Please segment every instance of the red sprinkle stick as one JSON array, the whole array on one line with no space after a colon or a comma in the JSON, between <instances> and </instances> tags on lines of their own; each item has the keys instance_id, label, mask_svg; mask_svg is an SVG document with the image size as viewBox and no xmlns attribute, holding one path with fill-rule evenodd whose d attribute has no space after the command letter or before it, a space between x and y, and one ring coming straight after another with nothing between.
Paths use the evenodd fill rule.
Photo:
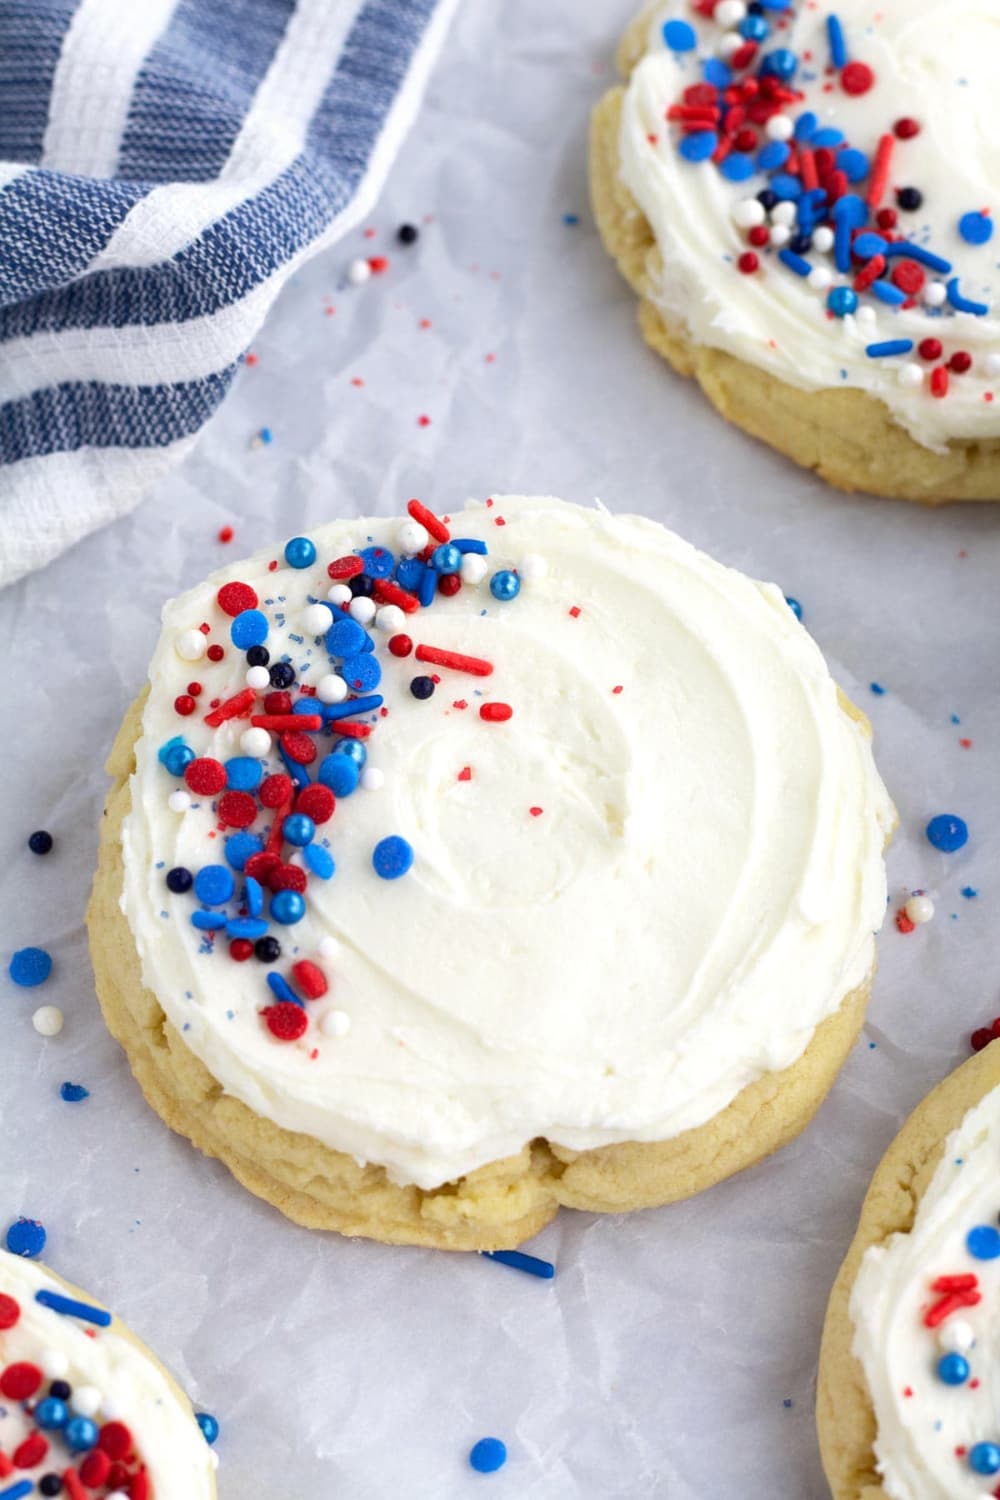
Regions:
<instances>
[{"instance_id":1,"label":"red sprinkle stick","mask_svg":"<svg viewBox=\"0 0 1000 1500\"><path fill-rule=\"evenodd\" d=\"M307 714L301 715L270 715L251 715L251 723L253 727L282 732L299 730L304 731L315 731L321 729L324 721L320 715Z\"/></svg>"},{"instance_id":2,"label":"red sprinkle stick","mask_svg":"<svg viewBox=\"0 0 1000 1500\"><path fill-rule=\"evenodd\" d=\"M370 736L373 726L356 721L336 721L335 728L337 734L355 739L364 739Z\"/></svg>"},{"instance_id":3,"label":"red sprinkle stick","mask_svg":"<svg viewBox=\"0 0 1000 1500\"><path fill-rule=\"evenodd\" d=\"M877 148L867 195L869 205L873 208L878 208L882 201L888 185L891 163L895 145L895 137L889 132L881 137Z\"/></svg>"},{"instance_id":4,"label":"red sprinkle stick","mask_svg":"<svg viewBox=\"0 0 1000 1500\"><path fill-rule=\"evenodd\" d=\"M487 677L493 674L493 664L486 660L431 646L421 644L416 647L415 656L417 660L467 673L480 677Z\"/></svg>"},{"instance_id":5,"label":"red sprinkle stick","mask_svg":"<svg viewBox=\"0 0 1000 1500\"><path fill-rule=\"evenodd\" d=\"M450 531L442 522L417 499L411 499L408 503L407 509L411 517L425 528L432 537L441 544L450 541Z\"/></svg>"},{"instance_id":6,"label":"red sprinkle stick","mask_svg":"<svg viewBox=\"0 0 1000 1500\"><path fill-rule=\"evenodd\" d=\"M205 717L205 724L214 728L231 719L245 715L252 707L256 700L256 693L251 689L246 689L231 698L223 702L220 706Z\"/></svg>"},{"instance_id":7,"label":"red sprinkle stick","mask_svg":"<svg viewBox=\"0 0 1000 1500\"><path fill-rule=\"evenodd\" d=\"M342 581L358 576L364 572L364 561L357 555L347 555L331 562L327 569L328 575L331 579Z\"/></svg>"},{"instance_id":8,"label":"red sprinkle stick","mask_svg":"<svg viewBox=\"0 0 1000 1500\"><path fill-rule=\"evenodd\" d=\"M420 608L420 602L417 596L403 589L397 584L385 579L375 579L373 590L376 601L383 604L394 604L400 607L406 613L413 613Z\"/></svg>"},{"instance_id":9,"label":"red sprinkle stick","mask_svg":"<svg viewBox=\"0 0 1000 1500\"><path fill-rule=\"evenodd\" d=\"M88 1493L81 1481L75 1468L69 1468L63 1472L62 1477L64 1487L70 1500L88 1500Z\"/></svg>"},{"instance_id":10,"label":"red sprinkle stick","mask_svg":"<svg viewBox=\"0 0 1000 1500\"><path fill-rule=\"evenodd\" d=\"M513 710L510 705L500 702L488 702L481 705L479 712L481 719L490 722L504 722L512 718Z\"/></svg>"},{"instance_id":11,"label":"red sprinkle stick","mask_svg":"<svg viewBox=\"0 0 1000 1500\"><path fill-rule=\"evenodd\" d=\"M283 825L292 805L292 798L275 810L274 821L264 852L274 855L280 855L283 842Z\"/></svg>"},{"instance_id":12,"label":"red sprinkle stick","mask_svg":"<svg viewBox=\"0 0 1000 1500\"><path fill-rule=\"evenodd\" d=\"M962 1308L977 1305L982 1299L982 1294L977 1290L949 1292L945 1295L926 1312L924 1319L925 1326L932 1329L937 1327L953 1313Z\"/></svg>"}]
</instances>

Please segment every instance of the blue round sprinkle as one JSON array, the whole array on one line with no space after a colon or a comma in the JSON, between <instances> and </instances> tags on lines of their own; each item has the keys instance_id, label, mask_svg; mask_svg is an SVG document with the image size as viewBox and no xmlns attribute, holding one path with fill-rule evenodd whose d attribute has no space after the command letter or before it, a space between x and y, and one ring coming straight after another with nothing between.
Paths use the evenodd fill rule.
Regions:
<instances>
[{"instance_id":1,"label":"blue round sprinkle","mask_svg":"<svg viewBox=\"0 0 1000 1500\"><path fill-rule=\"evenodd\" d=\"M714 58L707 58L702 65L703 80L719 89L729 88L733 81L733 74L731 69L721 60Z\"/></svg>"},{"instance_id":2,"label":"blue round sprinkle","mask_svg":"<svg viewBox=\"0 0 1000 1500\"><path fill-rule=\"evenodd\" d=\"M375 846L372 857L372 863L376 873L384 880L394 880L406 874L412 866L414 857L413 847L403 837L393 835L383 839Z\"/></svg>"},{"instance_id":3,"label":"blue round sprinkle","mask_svg":"<svg viewBox=\"0 0 1000 1500\"><path fill-rule=\"evenodd\" d=\"M45 950L34 947L27 947L14 953L9 962L8 973L13 982L22 987L34 987L42 984L48 979L52 968L52 958Z\"/></svg>"},{"instance_id":4,"label":"blue round sprinkle","mask_svg":"<svg viewBox=\"0 0 1000 1500\"><path fill-rule=\"evenodd\" d=\"M70 1418L63 1430L64 1439L71 1452L75 1453L88 1451L96 1446L99 1434L97 1424L87 1417L75 1416Z\"/></svg>"},{"instance_id":5,"label":"blue round sprinkle","mask_svg":"<svg viewBox=\"0 0 1000 1500\"><path fill-rule=\"evenodd\" d=\"M502 1440L492 1437L486 1437L476 1442L469 1454L469 1465L478 1473L493 1473L503 1467L507 1459L507 1449Z\"/></svg>"},{"instance_id":6,"label":"blue round sprinkle","mask_svg":"<svg viewBox=\"0 0 1000 1500\"><path fill-rule=\"evenodd\" d=\"M1000 1446L990 1442L981 1442L974 1445L968 1455L969 1466L976 1474L991 1476L1000 1471Z\"/></svg>"},{"instance_id":7,"label":"blue round sprinkle","mask_svg":"<svg viewBox=\"0 0 1000 1500\"><path fill-rule=\"evenodd\" d=\"M253 877L246 877L244 893L248 913L251 918L259 917L263 909L263 889L259 881Z\"/></svg>"},{"instance_id":8,"label":"blue round sprinkle","mask_svg":"<svg viewBox=\"0 0 1000 1500\"><path fill-rule=\"evenodd\" d=\"M839 152L836 159L836 165L839 170L843 171L849 182L858 182L867 177L870 169L870 163L866 154L859 149L849 148Z\"/></svg>"},{"instance_id":9,"label":"blue round sprinkle","mask_svg":"<svg viewBox=\"0 0 1000 1500\"><path fill-rule=\"evenodd\" d=\"M396 581L407 591L415 591L418 587L424 571L424 564L417 558L402 559L397 566L396 573Z\"/></svg>"},{"instance_id":10,"label":"blue round sprinkle","mask_svg":"<svg viewBox=\"0 0 1000 1500\"><path fill-rule=\"evenodd\" d=\"M994 225L990 216L978 211L973 211L962 216L959 222L959 231L962 237L967 243L978 246L988 243L992 239L994 231Z\"/></svg>"},{"instance_id":11,"label":"blue round sprinkle","mask_svg":"<svg viewBox=\"0 0 1000 1500\"><path fill-rule=\"evenodd\" d=\"M699 131L686 136L681 141L678 148L683 158L694 163L704 161L711 157L717 146L718 138L714 131Z\"/></svg>"},{"instance_id":12,"label":"blue round sprinkle","mask_svg":"<svg viewBox=\"0 0 1000 1500\"><path fill-rule=\"evenodd\" d=\"M349 738L344 738L338 742L334 749L333 753L345 756L354 761L360 770L367 762L367 749L360 741Z\"/></svg>"},{"instance_id":13,"label":"blue round sprinkle","mask_svg":"<svg viewBox=\"0 0 1000 1500\"><path fill-rule=\"evenodd\" d=\"M766 54L761 64L760 70L761 76L772 76L787 82L793 78L798 66L798 56L788 48L779 48L770 53Z\"/></svg>"},{"instance_id":14,"label":"blue round sprinkle","mask_svg":"<svg viewBox=\"0 0 1000 1500\"><path fill-rule=\"evenodd\" d=\"M819 123L817 115L810 111L805 111L796 121L794 130L795 140L802 142L810 142L817 129Z\"/></svg>"},{"instance_id":15,"label":"blue round sprinkle","mask_svg":"<svg viewBox=\"0 0 1000 1500\"><path fill-rule=\"evenodd\" d=\"M181 778L186 767L196 758L194 750L182 743L169 748L163 756L163 764L170 775Z\"/></svg>"},{"instance_id":16,"label":"blue round sprinkle","mask_svg":"<svg viewBox=\"0 0 1000 1500\"><path fill-rule=\"evenodd\" d=\"M284 549L285 562L291 567L297 569L304 569L310 567L316 560L316 548L313 542L307 537L299 536L289 540Z\"/></svg>"},{"instance_id":17,"label":"blue round sprinkle","mask_svg":"<svg viewBox=\"0 0 1000 1500\"><path fill-rule=\"evenodd\" d=\"M329 851L314 842L305 848L304 855L305 862L311 872L320 879L327 880L331 878L335 871L335 862Z\"/></svg>"},{"instance_id":18,"label":"blue round sprinkle","mask_svg":"<svg viewBox=\"0 0 1000 1500\"><path fill-rule=\"evenodd\" d=\"M966 1243L969 1254L976 1259L986 1261L1000 1258L1000 1231L995 1227L988 1225L979 1225L970 1230L967 1236Z\"/></svg>"},{"instance_id":19,"label":"blue round sprinkle","mask_svg":"<svg viewBox=\"0 0 1000 1500\"><path fill-rule=\"evenodd\" d=\"M315 834L315 824L313 819L304 814L293 814L286 818L283 827L283 834L285 839L294 846L301 848L310 843Z\"/></svg>"},{"instance_id":20,"label":"blue round sprinkle","mask_svg":"<svg viewBox=\"0 0 1000 1500\"><path fill-rule=\"evenodd\" d=\"M884 253L887 247L887 243L883 237L870 231L859 235L853 244L852 251L861 258L867 260Z\"/></svg>"},{"instance_id":21,"label":"blue round sprinkle","mask_svg":"<svg viewBox=\"0 0 1000 1500\"><path fill-rule=\"evenodd\" d=\"M781 201L794 201L802 196L802 185L799 179L789 174L779 173L774 176L771 181L771 189Z\"/></svg>"},{"instance_id":22,"label":"blue round sprinkle","mask_svg":"<svg viewBox=\"0 0 1000 1500\"><path fill-rule=\"evenodd\" d=\"M358 622L349 617L337 620L327 633L325 639L326 648L332 656L343 658L354 657L362 651L367 633Z\"/></svg>"},{"instance_id":23,"label":"blue round sprinkle","mask_svg":"<svg viewBox=\"0 0 1000 1500\"><path fill-rule=\"evenodd\" d=\"M395 559L392 553L385 548L378 546L372 546L362 550L359 554L365 564L365 574L372 578L386 578L390 577L395 566Z\"/></svg>"},{"instance_id":24,"label":"blue round sprinkle","mask_svg":"<svg viewBox=\"0 0 1000 1500\"><path fill-rule=\"evenodd\" d=\"M21 1217L8 1228L5 1241L7 1250L12 1254L27 1259L36 1259L41 1255L46 1245L47 1236L43 1223Z\"/></svg>"},{"instance_id":25,"label":"blue round sprinkle","mask_svg":"<svg viewBox=\"0 0 1000 1500\"><path fill-rule=\"evenodd\" d=\"M857 295L851 287L841 286L832 289L828 297L828 307L835 316L842 318L852 314L857 310L859 300Z\"/></svg>"},{"instance_id":26,"label":"blue round sprinkle","mask_svg":"<svg viewBox=\"0 0 1000 1500\"><path fill-rule=\"evenodd\" d=\"M267 639L269 628L266 616L260 610L250 609L242 612L233 619L230 629L230 635L233 645L242 650L247 650L253 646L262 644Z\"/></svg>"},{"instance_id":27,"label":"blue round sprinkle","mask_svg":"<svg viewBox=\"0 0 1000 1500\"><path fill-rule=\"evenodd\" d=\"M744 39L758 43L766 39L770 33L770 28L764 17L757 15L748 15L740 24L738 28L739 33Z\"/></svg>"},{"instance_id":28,"label":"blue round sprinkle","mask_svg":"<svg viewBox=\"0 0 1000 1500\"><path fill-rule=\"evenodd\" d=\"M233 869L242 872L248 859L254 854L263 851L263 842L257 835L244 831L240 831L226 838L224 846L224 853L226 861Z\"/></svg>"},{"instance_id":29,"label":"blue round sprinkle","mask_svg":"<svg viewBox=\"0 0 1000 1500\"><path fill-rule=\"evenodd\" d=\"M72 1103L81 1102L91 1096L85 1086L66 1081L60 1086L60 1095L63 1101Z\"/></svg>"},{"instance_id":30,"label":"blue round sprinkle","mask_svg":"<svg viewBox=\"0 0 1000 1500\"><path fill-rule=\"evenodd\" d=\"M382 674L381 664L373 654L364 653L344 658L341 664L340 673L355 692L370 692L380 685Z\"/></svg>"},{"instance_id":31,"label":"blue round sprinkle","mask_svg":"<svg viewBox=\"0 0 1000 1500\"><path fill-rule=\"evenodd\" d=\"M785 142L779 141L770 141L758 152L757 159L758 167L763 171L773 171L785 166L791 154L790 146Z\"/></svg>"},{"instance_id":32,"label":"blue round sprinkle","mask_svg":"<svg viewBox=\"0 0 1000 1500\"><path fill-rule=\"evenodd\" d=\"M720 173L727 180L734 182L742 182L754 175L756 169L752 157L745 153L733 151L720 165Z\"/></svg>"},{"instance_id":33,"label":"blue round sprinkle","mask_svg":"<svg viewBox=\"0 0 1000 1500\"><path fill-rule=\"evenodd\" d=\"M824 127L814 133L810 143L815 149L824 148L832 149L842 144L845 138L844 133L835 127Z\"/></svg>"},{"instance_id":34,"label":"blue round sprinkle","mask_svg":"<svg viewBox=\"0 0 1000 1500\"><path fill-rule=\"evenodd\" d=\"M937 1373L940 1380L947 1385L956 1386L964 1384L970 1373L970 1367L968 1361L960 1354L956 1352L945 1354L940 1360L937 1367Z\"/></svg>"},{"instance_id":35,"label":"blue round sprinkle","mask_svg":"<svg viewBox=\"0 0 1000 1500\"><path fill-rule=\"evenodd\" d=\"M926 837L933 846L943 852L956 852L968 842L968 827L964 820L953 814L942 814L934 817L928 824L926 830Z\"/></svg>"},{"instance_id":36,"label":"blue round sprinkle","mask_svg":"<svg viewBox=\"0 0 1000 1500\"><path fill-rule=\"evenodd\" d=\"M263 780L263 767L259 761L249 757L242 756L231 758L224 763L228 787L235 790L254 792Z\"/></svg>"},{"instance_id":37,"label":"blue round sprinkle","mask_svg":"<svg viewBox=\"0 0 1000 1500\"><path fill-rule=\"evenodd\" d=\"M34 1420L38 1427L44 1430L58 1430L64 1427L69 1419L69 1409L63 1400L50 1396L39 1402L35 1408L33 1414Z\"/></svg>"},{"instance_id":38,"label":"blue round sprinkle","mask_svg":"<svg viewBox=\"0 0 1000 1500\"><path fill-rule=\"evenodd\" d=\"M233 894L235 885L231 871L221 864L208 864L197 872L194 881L194 894L201 903L207 906L215 906L222 905L229 901Z\"/></svg>"},{"instance_id":39,"label":"blue round sprinkle","mask_svg":"<svg viewBox=\"0 0 1000 1500\"><path fill-rule=\"evenodd\" d=\"M266 936L268 931L268 922L261 917L249 917L237 918L225 922L227 935L232 939L242 939L254 942Z\"/></svg>"},{"instance_id":40,"label":"blue round sprinkle","mask_svg":"<svg viewBox=\"0 0 1000 1500\"><path fill-rule=\"evenodd\" d=\"M220 1426L214 1415L206 1412L198 1412L195 1417L208 1445L214 1444L219 1436Z\"/></svg>"},{"instance_id":41,"label":"blue round sprinkle","mask_svg":"<svg viewBox=\"0 0 1000 1500\"><path fill-rule=\"evenodd\" d=\"M359 768L355 762L345 755L333 753L325 757L319 766L317 774L319 781L330 789L336 797L346 797L356 790L360 775Z\"/></svg>"},{"instance_id":42,"label":"blue round sprinkle","mask_svg":"<svg viewBox=\"0 0 1000 1500\"><path fill-rule=\"evenodd\" d=\"M803 611L800 602L794 598L786 596L786 603L795 616L797 620L801 621L803 617Z\"/></svg>"},{"instance_id":43,"label":"blue round sprinkle","mask_svg":"<svg viewBox=\"0 0 1000 1500\"><path fill-rule=\"evenodd\" d=\"M451 543L442 543L431 553L430 564L438 573L445 576L459 573L462 565L462 554L459 548Z\"/></svg>"},{"instance_id":44,"label":"blue round sprinkle","mask_svg":"<svg viewBox=\"0 0 1000 1500\"><path fill-rule=\"evenodd\" d=\"M301 894L292 890L280 890L272 898L270 906L270 913L273 919L283 925L293 925L298 922L304 917L306 910L306 903Z\"/></svg>"},{"instance_id":45,"label":"blue round sprinkle","mask_svg":"<svg viewBox=\"0 0 1000 1500\"><path fill-rule=\"evenodd\" d=\"M219 931L228 925L225 914L198 909L193 912L190 919L192 925L200 931L211 932Z\"/></svg>"},{"instance_id":46,"label":"blue round sprinkle","mask_svg":"<svg viewBox=\"0 0 1000 1500\"><path fill-rule=\"evenodd\" d=\"M676 52L688 52L694 50L697 44L697 37L694 29L688 22L678 19L669 20L663 24L662 33L664 41L667 47Z\"/></svg>"},{"instance_id":47,"label":"blue round sprinkle","mask_svg":"<svg viewBox=\"0 0 1000 1500\"><path fill-rule=\"evenodd\" d=\"M521 585L518 574L511 570L503 569L495 573L490 580L490 590L493 597L499 601L505 602L515 599L520 591Z\"/></svg>"}]
</instances>

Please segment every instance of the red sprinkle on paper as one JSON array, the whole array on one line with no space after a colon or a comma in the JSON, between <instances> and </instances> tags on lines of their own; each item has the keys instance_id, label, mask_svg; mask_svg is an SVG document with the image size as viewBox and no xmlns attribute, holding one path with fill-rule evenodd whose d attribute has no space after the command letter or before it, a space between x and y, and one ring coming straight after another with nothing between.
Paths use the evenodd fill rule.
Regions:
<instances>
[{"instance_id":1,"label":"red sprinkle on paper","mask_svg":"<svg viewBox=\"0 0 1000 1500\"><path fill-rule=\"evenodd\" d=\"M467 782L472 780L472 767L466 766L458 773L457 778L458 781Z\"/></svg>"}]
</instances>

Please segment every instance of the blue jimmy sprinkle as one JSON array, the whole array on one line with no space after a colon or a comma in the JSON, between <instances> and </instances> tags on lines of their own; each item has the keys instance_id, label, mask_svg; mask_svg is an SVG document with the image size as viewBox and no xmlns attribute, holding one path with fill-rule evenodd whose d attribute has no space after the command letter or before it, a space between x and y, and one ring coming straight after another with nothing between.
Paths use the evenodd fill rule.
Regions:
<instances>
[{"instance_id":1,"label":"blue jimmy sprinkle","mask_svg":"<svg viewBox=\"0 0 1000 1500\"><path fill-rule=\"evenodd\" d=\"M518 1251L497 1251L495 1252L481 1252L484 1257L542 1279L552 1279L555 1275L555 1265L547 1261Z\"/></svg>"},{"instance_id":2,"label":"blue jimmy sprinkle","mask_svg":"<svg viewBox=\"0 0 1000 1500\"><path fill-rule=\"evenodd\" d=\"M106 1328L112 1324L112 1315L103 1309L79 1301L42 1288L34 1295L37 1303L65 1316L74 1317L99 1327Z\"/></svg>"}]
</instances>

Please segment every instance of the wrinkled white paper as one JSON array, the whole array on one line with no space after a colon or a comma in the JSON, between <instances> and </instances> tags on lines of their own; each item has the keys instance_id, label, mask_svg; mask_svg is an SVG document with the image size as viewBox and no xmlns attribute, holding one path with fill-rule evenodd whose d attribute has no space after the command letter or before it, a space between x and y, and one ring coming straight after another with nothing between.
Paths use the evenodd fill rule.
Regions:
<instances>
[{"instance_id":1,"label":"wrinkled white paper","mask_svg":"<svg viewBox=\"0 0 1000 1500\"><path fill-rule=\"evenodd\" d=\"M246 370L185 468L136 512L2 596L4 759L3 947L47 946L57 967L45 990L19 991L0 973L0 1224L22 1213L46 1221L51 1265L113 1305L175 1370L197 1403L220 1417L221 1500L462 1500L489 1495L497 1500L719 1500L822 1500L812 1409L816 1356L826 1298L876 1161L913 1105L966 1054L967 1032L999 1011L996 927L1000 840L1000 706L998 702L1000 509L965 507L939 512L836 494L732 429L640 342L633 299L602 251L586 205L587 113L605 86L631 0L470 1L460 13L417 127L396 166L373 228L305 269L281 298ZM440 507L501 491L545 491L654 515L721 558L794 594L844 686L874 719L880 765L900 807L901 827L890 861L893 912L911 887L927 887L938 905L934 923L903 938L889 919L868 1030L811 1130L776 1159L689 1204L620 1219L565 1213L531 1248L558 1264L556 1281L540 1282L477 1257L394 1249L297 1230L167 1130L145 1105L96 1008L82 922L105 783L101 764L124 710L142 684L162 601L226 560L344 513L397 513L412 494ZM936 812L966 816L972 837L960 855L937 854L921 833ZM502 1473L479 1477L466 1464L473 1441L500 1435L511 1455ZM350 257L385 252L392 267L361 289L343 284ZM62 1006L66 1030L46 1042L30 1026L38 1003ZM57 848L42 860L25 850L29 831L51 829ZM397 247L394 228L409 219L422 229L416 248ZM82 1105L59 1100L65 1079L92 1090ZM228 549L215 540L227 523L237 532Z\"/></svg>"}]
</instances>

